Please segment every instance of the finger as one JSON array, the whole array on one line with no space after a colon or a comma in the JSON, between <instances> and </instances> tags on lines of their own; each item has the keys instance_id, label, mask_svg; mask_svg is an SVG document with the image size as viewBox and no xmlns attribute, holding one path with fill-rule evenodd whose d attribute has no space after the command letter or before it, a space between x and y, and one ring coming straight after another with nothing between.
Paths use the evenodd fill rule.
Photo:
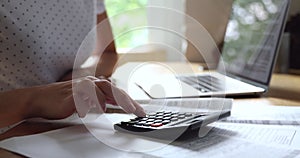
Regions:
<instances>
[{"instance_id":1,"label":"finger","mask_svg":"<svg viewBox=\"0 0 300 158\"><path fill-rule=\"evenodd\" d=\"M104 113L106 110L106 101L104 93L95 85L96 87L95 86L97 97L100 105L99 109L100 107L103 111Z\"/></svg>"},{"instance_id":2,"label":"finger","mask_svg":"<svg viewBox=\"0 0 300 158\"><path fill-rule=\"evenodd\" d=\"M129 96L122 90L116 87L109 82L104 80L99 80L95 81L95 83L99 88L105 94L106 98L116 103L123 108L125 112L129 113L133 113L137 110L136 109Z\"/></svg>"},{"instance_id":3,"label":"finger","mask_svg":"<svg viewBox=\"0 0 300 158\"><path fill-rule=\"evenodd\" d=\"M137 110L133 113L136 115L140 117L145 117L146 116L146 112L144 110L140 105L140 104L135 101L131 98L130 98L136 109Z\"/></svg>"},{"instance_id":4,"label":"finger","mask_svg":"<svg viewBox=\"0 0 300 158\"><path fill-rule=\"evenodd\" d=\"M100 81L98 80L100 79L93 76L88 76L84 78L87 79L94 85L92 86L94 86L97 97L97 98L98 99L93 101L97 103L98 102L100 106L97 106L98 112L101 112L106 111L106 101L105 97L106 98L104 94L97 86L94 81L98 81L96 80Z\"/></svg>"},{"instance_id":5,"label":"finger","mask_svg":"<svg viewBox=\"0 0 300 158\"><path fill-rule=\"evenodd\" d=\"M75 113L76 111L76 107L74 101L73 95L71 92L69 96L68 94L67 98L66 96L63 101L65 102L65 105L72 107L72 111L71 109L72 113Z\"/></svg>"},{"instance_id":6,"label":"finger","mask_svg":"<svg viewBox=\"0 0 300 158\"><path fill-rule=\"evenodd\" d=\"M97 88L99 88L96 83L97 82L107 81L110 82L110 80L108 80L102 76L97 77L93 76L87 76L86 78L90 79L95 84ZM110 104L116 105L117 103L113 100L115 99L109 96L105 96L106 100L107 98L106 102ZM102 93L104 94L103 91Z\"/></svg>"},{"instance_id":7,"label":"finger","mask_svg":"<svg viewBox=\"0 0 300 158\"><path fill-rule=\"evenodd\" d=\"M75 94L74 97L74 99L76 103L75 105L76 109L77 112L79 117L81 118L85 117L89 110L88 106L87 108L86 100L85 102L82 98L78 98L80 97L80 94Z\"/></svg>"},{"instance_id":8,"label":"finger","mask_svg":"<svg viewBox=\"0 0 300 158\"><path fill-rule=\"evenodd\" d=\"M136 109L129 96L123 91L115 87L112 87L113 97L111 100L113 101L123 108L125 112L129 113L133 113L137 110Z\"/></svg>"},{"instance_id":9,"label":"finger","mask_svg":"<svg viewBox=\"0 0 300 158\"><path fill-rule=\"evenodd\" d=\"M143 108L135 101L129 96L123 90L119 89L113 85L110 85L111 88L112 86L112 90L110 91L114 92L115 95L110 95L108 96L113 96L108 100L112 100L109 102L115 102L123 108L125 112L129 113L133 113L138 116L141 117L145 117L146 115L146 114ZM119 96L118 92L122 94L122 96L118 97L115 96ZM125 102L132 102L128 104L122 104ZM132 105L135 107L132 109L130 109ZM124 99L128 100L129 101L124 101ZM130 107L127 106L129 105ZM115 91L114 90L115 88Z\"/></svg>"},{"instance_id":10,"label":"finger","mask_svg":"<svg viewBox=\"0 0 300 158\"><path fill-rule=\"evenodd\" d=\"M98 98L104 98L102 93L102 97L99 97L96 95L98 94L101 96L101 93L98 93L96 92L98 88L97 87L94 83L94 82L87 78L85 78L80 80L79 80L75 83L74 84L73 91L74 89L74 99L76 103L75 106L76 106L76 110L80 118L87 116L86 115L91 109L95 109L98 111L103 111L101 110L101 106L99 103ZM103 100L99 102L103 103ZM105 98L104 101L105 103Z\"/></svg>"},{"instance_id":11,"label":"finger","mask_svg":"<svg viewBox=\"0 0 300 158\"><path fill-rule=\"evenodd\" d=\"M95 78L106 80L110 82L111 82L111 79L108 78L104 76L98 76Z\"/></svg>"},{"instance_id":12,"label":"finger","mask_svg":"<svg viewBox=\"0 0 300 158\"><path fill-rule=\"evenodd\" d=\"M117 105L117 104L114 100L108 99L107 98L106 103L113 105Z\"/></svg>"}]
</instances>

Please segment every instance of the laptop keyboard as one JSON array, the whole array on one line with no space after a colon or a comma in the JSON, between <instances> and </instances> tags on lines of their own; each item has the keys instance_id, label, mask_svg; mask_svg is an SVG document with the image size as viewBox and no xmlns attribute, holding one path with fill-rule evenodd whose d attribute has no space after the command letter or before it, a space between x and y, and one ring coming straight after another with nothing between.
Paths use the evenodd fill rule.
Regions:
<instances>
[{"instance_id":1,"label":"laptop keyboard","mask_svg":"<svg viewBox=\"0 0 300 158\"><path fill-rule=\"evenodd\" d=\"M177 78L181 80L183 82L189 85L202 92L202 93L213 92L222 91L223 88L222 87L221 80L217 78L212 76L207 75L205 76L178 76Z\"/></svg>"}]
</instances>

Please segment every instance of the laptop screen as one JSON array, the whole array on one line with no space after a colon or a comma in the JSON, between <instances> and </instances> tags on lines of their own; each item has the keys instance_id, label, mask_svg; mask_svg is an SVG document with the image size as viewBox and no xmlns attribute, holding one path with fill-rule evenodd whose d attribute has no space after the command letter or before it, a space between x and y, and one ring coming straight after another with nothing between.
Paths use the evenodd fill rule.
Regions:
<instances>
[{"instance_id":1,"label":"laptop screen","mask_svg":"<svg viewBox=\"0 0 300 158\"><path fill-rule=\"evenodd\" d=\"M264 85L268 85L269 83L278 48L278 44L281 36L288 8L288 0L235 0L233 6L232 14L227 27L222 54L226 71L229 75L233 75L243 79L251 80Z\"/></svg>"}]
</instances>

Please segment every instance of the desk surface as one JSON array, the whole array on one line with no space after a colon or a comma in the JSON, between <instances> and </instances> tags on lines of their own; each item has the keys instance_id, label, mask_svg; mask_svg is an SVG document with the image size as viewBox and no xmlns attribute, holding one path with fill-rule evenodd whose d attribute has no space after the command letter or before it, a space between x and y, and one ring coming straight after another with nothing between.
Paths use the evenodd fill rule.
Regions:
<instances>
[{"instance_id":1,"label":"desk surface","mask_svg":"<svg viewBox=\"0 0 300 158\"><path fill-rule=\"evenodd\" d=\"M234 100L234 104L245 104L266 105L289 106L300 106L300 75L274 74L271 81L269 92L258 98L237 98ZM31 123L25 122L8 132L4 134L0 135L0 140L1 140L15 136L17 136L33 134L60 128L65 127L66 125L47 123L37 123L35 124ZM180 73L185 73L185 70L181 63L168 63L167 65L171 67L176 68L176 71ZM23 157L7 151L0 149L0 157ZM193 64L188 66L195 72L201 71L199 69L200 64Z\"/></svg>"}]
</instances>

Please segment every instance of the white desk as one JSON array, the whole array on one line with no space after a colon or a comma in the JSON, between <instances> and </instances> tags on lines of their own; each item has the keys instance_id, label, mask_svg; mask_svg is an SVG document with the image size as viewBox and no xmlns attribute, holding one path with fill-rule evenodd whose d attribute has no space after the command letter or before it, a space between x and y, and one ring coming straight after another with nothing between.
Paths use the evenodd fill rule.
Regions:
<instances>
[{"instance_id":1,"label":"white desk","mask_svg":"<svg viewBox=\"0 0 300 158\"><path fill-rule=\"evenodd\" d=\"M272 78L272 83L271 81L270 89L268 93L259 98L237 98L233 101L235 105L282 105L295 106L300 105L300 76L290 75L274 74ZM62 128L68 125L53 124L49 123L33 123L25 122L23 123L7 133L0 135L0 140L4 140L4 139L16 136L28 135L48 131L55 129ZM168 63L167 65L174 68L179 73L185 73L193 71L195 72L199 72L199 64L188 65L180 63ZM148 96L139 89L136 89L131 91L130 95L134 98L139 99L148 99ZM121 74L117 73L126 73L131 72L129 71L137 65L132 62L128 67L124 67L118 70L115 75L121 77L121 79L125 77ZM22 156L0 149L0 157L22 157ZM149 69L149 71L156 71L160 72L159 67L154 67L153 69ZM129 74L127 77L131 75Z\"/></svg>"}]
</instances>

